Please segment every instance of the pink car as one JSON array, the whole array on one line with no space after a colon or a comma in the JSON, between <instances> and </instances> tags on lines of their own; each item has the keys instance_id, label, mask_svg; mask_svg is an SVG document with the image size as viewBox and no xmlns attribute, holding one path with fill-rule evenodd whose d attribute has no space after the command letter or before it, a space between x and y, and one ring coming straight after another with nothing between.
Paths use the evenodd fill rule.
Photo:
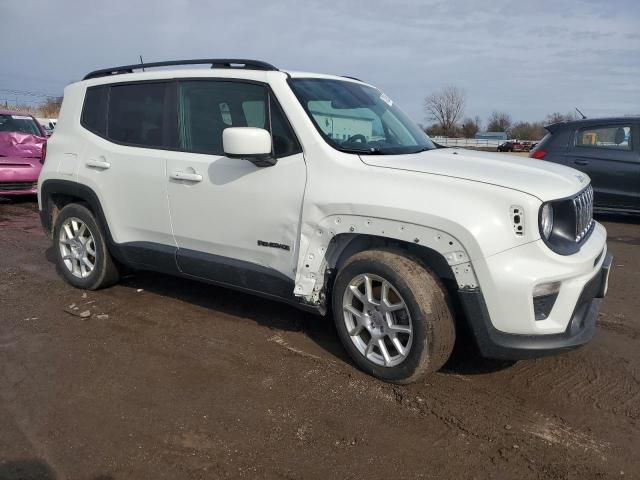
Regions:
<instances>
[{"instance_id":1,"label":"pink car","mask_svg":"<svg viewBox=\"0 0 640 480\"><path fill-rule=\"evenodd\" d=\"M37 194L37 183L46 152L46 133L32 115L4 110L0 110L0 196L8 196L32 194Z\"/></svg>"}]
</instances>

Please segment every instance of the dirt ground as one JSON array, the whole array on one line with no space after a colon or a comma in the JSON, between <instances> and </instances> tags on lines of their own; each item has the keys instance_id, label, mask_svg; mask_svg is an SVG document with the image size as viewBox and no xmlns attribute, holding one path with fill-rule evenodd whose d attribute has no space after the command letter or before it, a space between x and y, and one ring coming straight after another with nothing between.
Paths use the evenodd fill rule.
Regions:
<instances>
[{"instance_id":1,"label":"dirt ground","mask_svg":"<svg viewBox=\"0 0 640 480\"><path fill-rule=\"evenodd\" d=\"M512 364L483 360L468 346L459 350L444 370L415 385L401 386L386 384L358 372L346 357L330 321L282 305L224 289L154 274L135 274L109 290L84 293L67 285L56 274L49 240L41 232L34 200L0 204L0 479L210 479L219 478L346 479L375 478L474 479L640 479L640 247L640 220L604 218L615 259L608 297L603 305L596 336L590 345L564 355ZM66 312L73 303L70 312L90 311L87 319Z\"/></svg>"}]
</instances>

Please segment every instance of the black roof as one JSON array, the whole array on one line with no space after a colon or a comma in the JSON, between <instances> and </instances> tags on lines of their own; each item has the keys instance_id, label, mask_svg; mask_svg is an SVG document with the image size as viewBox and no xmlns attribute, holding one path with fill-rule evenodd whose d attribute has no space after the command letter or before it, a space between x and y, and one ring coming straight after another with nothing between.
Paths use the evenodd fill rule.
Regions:
<instances>
[{"instance_id":1,"label":"black roof","mask_svg":"<svg viewBox=\"0 0 640 480\"><path fill-rule=\"evenodd\" d=\"M243 59L190 59L186 60L178 60L148 63L141 63L129 65L106 68L90 72L82 79L84 80L119 74L131 73L135 70L171 66L194 65L203 65L210 64L212 68L242 69L271 71L279 71L276 67L266 62L257 60Z\"/></svg>"},{"instance_id":2,"label":"black roof","mask_svg":"<svg viewBox=\"0 0 640 480\"><path fill-rule=\"evenodd\" d=\"M613 124L634 122L635 123L640 122L640 116L635 115L633 116L606 117L579 119L560 122L544 126L548 131L553 132L565 126L587 127L593 125L597 125L605 123Z\"/></svg>"}]
</instances>

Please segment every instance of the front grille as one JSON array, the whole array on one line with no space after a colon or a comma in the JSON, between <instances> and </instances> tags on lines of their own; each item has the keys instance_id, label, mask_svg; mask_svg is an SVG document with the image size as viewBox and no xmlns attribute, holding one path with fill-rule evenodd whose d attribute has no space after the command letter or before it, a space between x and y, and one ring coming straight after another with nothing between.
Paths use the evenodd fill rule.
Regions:
<instances>
[{"instance_id":1,"label":"front grille","mask_svg":"<svg viewBox=\"0 0 640 480\"><path fill-rule=\"evenodd\" d=\"M0 192L5 191L31 190L37 188L37 182L15 182L11 183L7 182L0 182Z\"/></svg>"},{"instance_id":2,"label":"front grille","mask_svg":"<svg viewBox=\"0 0 640 480\"><path fill-rule=\"evenodd\" d=\"M575 241L579 242L584 239L591 229L594 223L593 218L593 199L594 199L592 186L590 185L572 200L576 219Z\"/></svg>"}]
</instances>

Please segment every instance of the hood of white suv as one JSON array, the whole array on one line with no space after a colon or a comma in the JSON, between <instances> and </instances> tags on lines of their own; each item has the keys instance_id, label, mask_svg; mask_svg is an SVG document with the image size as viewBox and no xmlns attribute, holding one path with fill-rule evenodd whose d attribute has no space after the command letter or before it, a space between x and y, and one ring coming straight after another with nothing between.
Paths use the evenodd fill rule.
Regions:
<instances>
[{"instance_id":1,"label":"hood of white suv","mask_svg":"<svg viewBox=\"0 0 640 480\"><path fill-rule=\"evenodd\" d=\"M576 170L557 164L513 155L458 149L446 148L405 155L360 155L361 160L367 165L388 168L446 176L490 184L525 192L545 201L571 196L586 187L590 180L588 176Z\"/></svg>"}]
</instances>

